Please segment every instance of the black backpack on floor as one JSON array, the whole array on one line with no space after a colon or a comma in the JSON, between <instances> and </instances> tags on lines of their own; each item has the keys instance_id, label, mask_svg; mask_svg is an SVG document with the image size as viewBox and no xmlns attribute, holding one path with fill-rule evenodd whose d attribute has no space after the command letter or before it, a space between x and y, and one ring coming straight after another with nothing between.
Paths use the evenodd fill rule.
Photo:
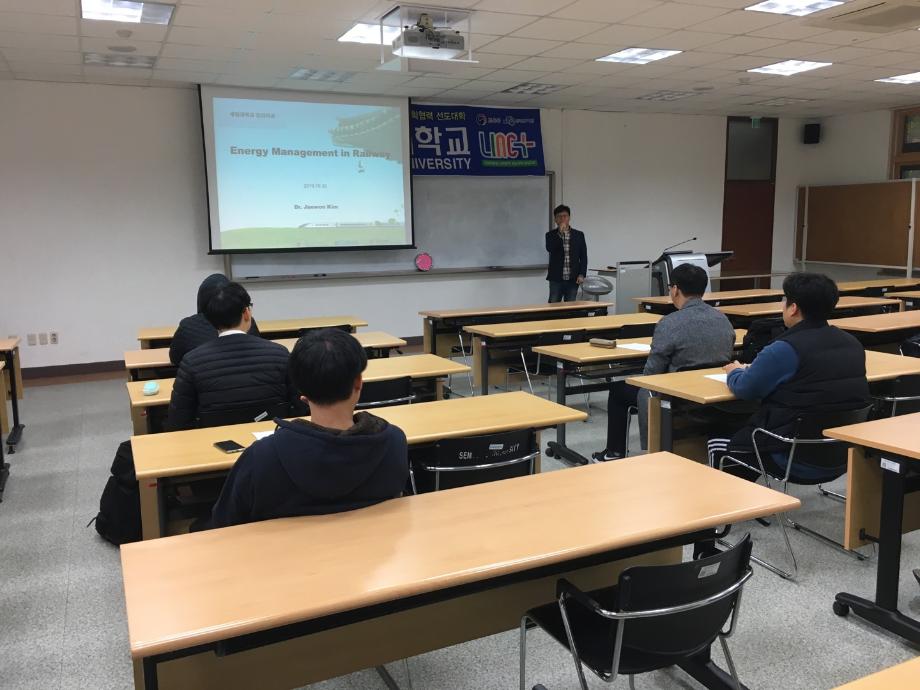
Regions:
<instances>
[{"instance_id":1,"label":"black backpack on floor","mask_svg":"<svg viewBox=\"0 0 920 690\"><path fill-rule=\"evenodd\" d=\"M132 449L130 441L120 443L111 467L111 475L108 479L100 499L100 511L94 519L96 531L105 539L115 545L138 541L142 539L139 491L135 473Z\"/></svg>"}]
</instances>

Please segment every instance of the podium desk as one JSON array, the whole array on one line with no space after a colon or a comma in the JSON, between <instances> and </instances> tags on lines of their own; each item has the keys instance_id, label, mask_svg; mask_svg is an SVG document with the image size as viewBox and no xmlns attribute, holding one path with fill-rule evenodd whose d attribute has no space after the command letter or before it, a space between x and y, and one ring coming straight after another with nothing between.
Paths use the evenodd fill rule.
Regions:
<instances>
[{"instance_id":1,"label":"podium desk","mask_svg":"<svg viewBox=\"0 0 920 690\"><path fill-rule=\"evenodd\" d=\"M366 321L351 315L331 315L333 316L308 317L274 320L257 320L258 325L261 336L270 339L276 339L297 337L302 329L320 328L344 325L350 326L352 331L359 327L364 327L368 325ZM177 326L141 328L137 336L141 349L169 347Z\"/></svg>"},{"instance_id":2,"label":"podium desk","mask_svg":"<svg viewBox=\"0 0 920 690\"><path fill-rule=\"evenodd\" d=\"M825 430L825 435L854 445L850 452L847 482L847 515L845 537L846 548L853 548L867 542L877 542L878 550L875 596L873 600L842 592L837 594L833 606L835 613L844 617L851 612L916 644L920 644L920 621L898 610L899 573L902 532L920 528L920 439L920 412Z\"/></svg>"},{"instance_id":3,"label":"podium desk","mask_svg":"<svg viewBox=\"0 0 920 690\"><path fill-rule=\"evenodd\" d=\"M270 421L137 436L131 439L140 494L143 537L148 539L167 534L167 514L164 509L167 490L171 484L186 483L196 477L220 476L229 471L238 458L239 454L226 454L212 446L216 441L233 440L246 448L254 442L253 432L272 432L276 425ZM372 413L403 429L410 445L430 444L443 439L527 429L541 430L561 423L586 420L586 413L522 392L513 392L484 397L459 398L375 409Z\"/></svg>"},{"instance_id":4,"label":"podium desk","mask_svg":"<svg viewBox=\"0 0 920 690\"><path fill-rule=\"evenodd\" d=\"M659 454L394 499L367 508L331 515L278 519L122 546L121 557L130 647L137 690L277 688L297 687L519 627L521 615L529 608L554 600L556 579L566 577L585 590L613 583L626 565L678 562L682 545L715 538L723 526L798 508L800 500L667 453ZM714 664L707 647L682 665L682 669L709 688L735 688L730 676Z\"/></svg>"},{"instance_id":5,"label":"podium desk","mask_svg":"<svg viewBox=\"0 0 920 690\"><path fill-rule=\"evenodd\" d=\"M473 359L474 383L479 386L482 395L488 395L489 388L490 369L504 370L505 366L492 363L492 350L518 350L536 345L539 336L548 333L559 333L584 330L590 335L603 333L615 336L617 331L626 325L643 325L652 327L661 319L661 315L636 313L614 315L537 321L506 323L464 327L465 330L473 335Z\"/></svg>"},{"instance_id":6,"label":"podium desk","mask_svg":"<svg viewBox=\"0 0 920 690\"><path fill-rule=\"evenodd\" d=\"M450 375L467 374L471 368L458 362L433 355L422 354L369 360L363 375L364 382L384 381L408 376L416 383L422 394L433 399L442 399L440 380ZM146 381L130 381L126 383L129 399L134 435L144 435L162 427L171 397L174 379L162 379L156 381L159 385L159 391L153 395L144 395L143 390Z\"/></svg>"}]
</instances>

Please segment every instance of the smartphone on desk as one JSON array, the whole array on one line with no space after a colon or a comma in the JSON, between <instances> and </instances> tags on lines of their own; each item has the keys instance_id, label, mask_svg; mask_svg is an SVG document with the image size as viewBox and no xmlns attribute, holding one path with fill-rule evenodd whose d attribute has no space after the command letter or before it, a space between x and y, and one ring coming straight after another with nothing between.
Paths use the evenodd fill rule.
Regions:
<instances>
[{"instance_id":1,"label":"smartphone on desk","mask_svg":"<svg viewBox=\"0 0 920 690\"><path fill-rule=\"evenodd\" d=\"M246 449L245 447L234 441L230 440L225 440L216 442L212 445L227 454L239 453Z\"/></svg>"}]
</instances>

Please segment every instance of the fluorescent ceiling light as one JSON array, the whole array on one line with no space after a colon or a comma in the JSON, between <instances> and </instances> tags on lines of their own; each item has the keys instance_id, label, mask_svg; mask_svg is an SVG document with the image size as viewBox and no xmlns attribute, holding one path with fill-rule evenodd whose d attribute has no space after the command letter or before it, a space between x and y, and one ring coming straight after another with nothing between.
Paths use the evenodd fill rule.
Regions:
<instances>
[{"instance_id":1,"label":"fluorescent ceiling light","mask_svg":"<svg viewBox=\"0 0 920 690\"><path fill-rule=\"evenodd\" d=\"M450 60L464 55L467 51L460 49L440 48L436 48L425 46L403 46L393 49L391 54L403 58L409 58L431 60Z\"/></svg>"},{"instance_id":2,"label":"fluorescent ceiling light","mask_svg":"<svg viewBox=\"0 0 920 690\"><path fill-rule=\"evenodd\" d=\"M175 5L152 2L143 2L123 0L82 0L82 19L113 21L127 23L141 23L165 25L169 24Z\"/></svg>"},{"instance_id":3,"label":"fluorescent ceiling light","mask_svg":"<svg viewBox=\"0 0 920 690\"><path fill-rule=\"evenodd\" d=\"M804 16L843 4L842 0L768 0L745 8L745 10L771 13L795 16Z\"/></svg>"},{"instance_id":4,"label":"fluorescent ceiling light","mask_svg":"<svg viewBox=\"0 0 920 690\"><path fill-rule=\"evenodd\" d=\"M683 51L675 50L665 50L645 48L630 48L596 59L598 61L615 62L633 64L647 64L650 62L660 60L680 53Z\"/></svg>"},{"instance_id":5,"label":"fluorescent ceiling light","mask_svg":"<svg viewBox=\"0 0 920 690\"><path fill-rule=\"evenodd\" d=\"M119 54L103 54L91 52L85 52L83 55L83 61L84 65L99 66L153 68L156 62L156 56L131 55Z\"/></svg>"},{"instance_id":6,"label":"fluorescent ceiling light","mask_svg":"<svg viewBox=\"0 0 920 690\"><path fill-rule=\"evenodd\" d=\"M539 95L543 95L555 92L563 88L563 85L558 85L538 83L522 83L501 91L502 93Z\"/></svg>"},{"instance_id":7,"label":"fluorescent ceiling light","mask_svg":"<svg viewBox=\"0 0 920 690\"><path fill-rule=\"evenodd\" d=\"M692 92L669 90L661 90L637 97L637 100L656 101L666 102L678 100L692 96L697 95L696 93Z\"/></svg>"},{"instance_id":8,"label":"fluorescent ceiling light","mask_svg":"<svg viewBox=\"0 0 920 690\"><path fill-rule=\"evenodd\" d=\"M348 81L354 76L355 72L351 72L327 70L317 70L304 68L300 68L293 71L288 78L295 79L328 82L343 83Z\"/></svg>"},{"instance_id":9,"label":"fluorescent ceiling light","mask_svg":"<svg viewBox=\"0 0 920 690\"><path fill-rule=\"evenodd\" d=\"M340 42L350 42L381 45L381 32L379 24L363 23L356 24L344 34L337 39ZM388 44L392 42L401 32L400 27L384 25L383 28L383 43Z\"/></svg>"},{"instance_id":10,"label":"fluorescent ceiling light","mask_svg":"<svg viewBox=\"0 0 920 690\"><path fill-rule=\"evenodd\" d=\"M913 73L905 74L874 80L878 82L900 84L912 84L920 82L920 72Z\"/></svg>"},{"instance_id":11,"label":"fluorescent ceiling light","mask_svg":"<svg viewBox=\"0 0 920 690\"><path fill-rule=\"evenodd\" d=\"M813 62L805 61L789 60L786 61L748 70L750 72L787 76L832 65L832 63L822 62Z\"/></svg>"},{"instance_id":12,"label":"fluorescent ceiling light","mask_svg":"<svg viewBox=\"0 0 920 690\"><path fill-rule=\"evenodd\" d=\"M781 97L770 99L753 103L751 105L770 107L779 107L801 103L810 102L812 99L797 98Z\"/></svg>"}]
</instances>

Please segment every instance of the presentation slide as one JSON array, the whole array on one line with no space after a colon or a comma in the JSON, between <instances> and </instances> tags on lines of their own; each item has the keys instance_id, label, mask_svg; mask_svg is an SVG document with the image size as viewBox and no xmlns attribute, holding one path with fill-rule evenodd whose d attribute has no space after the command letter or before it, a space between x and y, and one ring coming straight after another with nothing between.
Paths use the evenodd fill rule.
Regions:
<instances>
[{"instance_id":1,"label":"presentation slide","mask_svg":"<svg viewBox=\"0 0 920 690\"><path fill-rule=\"evenodd\" d=\"M411 189L408 166L408 102L404 99L372 98L243 89L202 87L202 111L209 194L211 252L292 251L412 247L413 241L411 222Z\"/></svg>"}]
</instances>

